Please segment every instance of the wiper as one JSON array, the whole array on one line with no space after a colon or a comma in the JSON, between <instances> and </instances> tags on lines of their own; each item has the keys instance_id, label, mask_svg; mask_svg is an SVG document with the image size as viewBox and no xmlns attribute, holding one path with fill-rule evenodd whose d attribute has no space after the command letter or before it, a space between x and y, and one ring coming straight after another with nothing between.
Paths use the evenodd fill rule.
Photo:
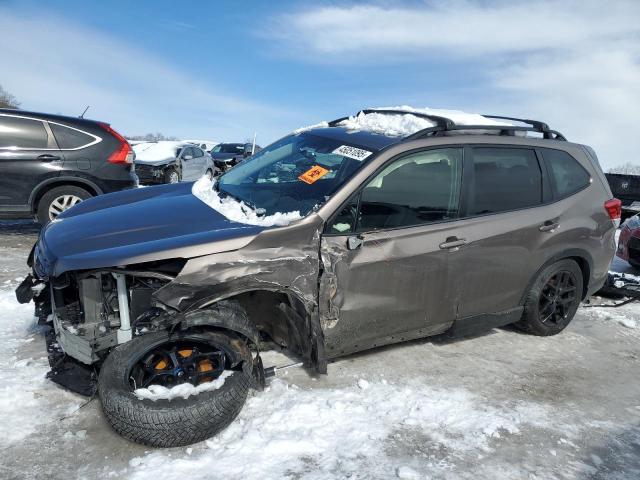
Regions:
<instances>
[{"instance_id":1,"label":"wiper","mask_svg":"<svg viewBox=\"0 0 640 480\"><path fill-rule=\"evenodd\" d=\"M233 194L226 190L221 189L218 182L215 183L214 188L223 198L228 196L234 199L240 203L247 206L253 210L257 214L255 215L262 216L266 214L266 210L262 208L258 208L254 203L244 199L234 194Z\"/></svg>"}]
</instances>

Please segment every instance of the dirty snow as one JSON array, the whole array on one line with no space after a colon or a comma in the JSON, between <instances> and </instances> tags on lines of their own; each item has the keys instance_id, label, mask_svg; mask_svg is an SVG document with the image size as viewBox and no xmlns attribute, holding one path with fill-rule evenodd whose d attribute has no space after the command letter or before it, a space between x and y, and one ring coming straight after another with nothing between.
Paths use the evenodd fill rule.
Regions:
<instances>
[{"instance_id":1,"label":"dirty snow","mask_svg":"<svg viewBox=\"0 0 640 480\"><path fill-rule=\"evenodd\" d=\"M299 211L283 213L279 212L269 216L261 216L249 206L230 197L221 198L213 188L215 181L204 176L195 182L192 188L192 194L207 205L223 215L230 220L241 223L260 226L284 226L302 217Z\"/></svg>"},{"instance_id":2,"label":"dirty snow","mask_svg":"<svg viewBox=\"0 0 640 480\"><path fill-rule=\"evenodd\" d=\"M134 390L134 394L141 400L146 399L154 401L161 400L172 400L176 398L181 398L186 399L192 395L196 395L203 392L216 390L220 388L224 385L226 379L234 373L225 369L218 378L210 382L203 383L197 386L187 383L180 384L170 388L159 385L152 385L147 388L139 388Z\"/></svg>"},{"instance_id":3,"label":"dirty snow","mask_svg":"<svg viewBox=\"0 0 640 480\"><path fill-rule=\"evenodd\" d=\"M135 161L140 163L160 161L177 157L176 156L177 149L185 145L185 142L181 141L160 141L156 142L152 142L140 143L132 146L133 149L136 155Z\"/></svg>"}]
</instances>

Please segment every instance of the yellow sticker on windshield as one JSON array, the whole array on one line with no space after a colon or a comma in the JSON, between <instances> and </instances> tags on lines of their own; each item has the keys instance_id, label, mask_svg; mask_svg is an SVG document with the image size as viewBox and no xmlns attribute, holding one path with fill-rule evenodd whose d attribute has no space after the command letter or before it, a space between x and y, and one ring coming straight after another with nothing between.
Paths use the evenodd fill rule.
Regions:
<instances>
[{"instance_id":1,"label":"yellow sticker on windshield","mask_svg":"<svg viewBox=\"0 0 640 480\"><path fill-rule=\"evenodd\" d=\"M308 184L312 184L321 178L330 171L318 165L316 165L311 168L298 177L299 179Z\"/></svg>"}]
</instances>

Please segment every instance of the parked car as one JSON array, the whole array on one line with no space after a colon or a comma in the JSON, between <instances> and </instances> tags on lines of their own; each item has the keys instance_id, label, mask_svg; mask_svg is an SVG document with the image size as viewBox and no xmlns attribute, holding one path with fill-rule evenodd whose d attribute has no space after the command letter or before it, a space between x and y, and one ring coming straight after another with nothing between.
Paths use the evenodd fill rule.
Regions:
<instances>
[{"instance_id":1,"label":"parked car","mask_svg":"<svg viewBox=\"0 0 640 480\"><path fill-rule=\"evenodd\" d=\"M223 172L227 171L253 154L260 151L261 147L257 145L254 146L252 143L222 143L215 146L210 152L216 166Z\"/></svg>"},{"instance_id":2,"label":"parked car","mask_svg":"<svg viewBox=\"0 0 640 480\"><path fill-rule=\"evenodd\" d=\"M611 190L614 195L622 201L622 210L623 218L640 213L640 176L636 175L622 174L607 173L605 174Z\"/></svg>"},{"instance_id":3,"label":"parked car","mask_svg":"<svg viewBox=\"0 0 640 480\"><path fill-rule=\"evenodd\" d=\"M100 370L97 387L104 413L114 429L130 440L156 446L179 446L202 440L225 428L240 411L250 388L260 389L274 369L264 368L259 352L274 345L303 360L307 368L325 374L330 359L389 344L434 335L466 336L510 323L535 336L558 335L571 322L581 301L604 285L615 247L614 234L620 218L620 200L614 199L592 149L569 141L543 123L526 120L523 126L491 123L463 125L437 115L410 113L431 126L404 136L350 128L339 119L322 128L297 132L279 140L217 179L124 192L82 203L43 230L28 260L33 272L16 291L21 303L34 297L37 317L54 328L48 344L54 381L89 395L95 390L95 370ZM407 111L367 110L360 115L407 116ZM183 389L179 396L170 397L175 385Z\"/></svg>"},{"instance_id":4,"label":"parked car","mask_svg":"<svg viewBox=\"0 0 640 480\"><path fill-rule=\"evenodd\" d=\"M166 141L140 143L133 147L136 154L135 162L135 170L141 184L146 185L169 183L177 183L181 181L193 181L207 174L211 179L218 170L214 165L210 155L198 147L188 142Z\"/></svg>"},{"instance_id":5,"label":"parked car","mask_svg":"<svg viewBox=\"0 0 640 480\"><path fill-rule=\"evenodd\" d=\"M640 215L634 215L626 220L622 225L617 246L616 255L621 259L625 260L635 268L640 269Z\"/></svg>"},{"instance_id":6,"label":"parked car","mask_svg":"<svg viewBox=\"0 0 640 480\"><path fill-rule=\"evenodd\" d=\"M188 139L183 141L186 142L194 144L206 152L210 152L215 146L219 144L220 143L216 141L206 140L195 140L191 139L191 140Z\"/></svg>"},{"instance_id":7,"label":"parked car","mask_svg":"<svg viewBox=\"0 0 640 480\"><path fill-rule=\"evenodd\" d=\"M136 178L132 171L133 152L126 140L106 123L80 118L0 108L0 218L24 218L35 217L42 225L54 219L62 212L82 201L97 195L131 188L136 185Z\"/></svg>"}]
</instances>

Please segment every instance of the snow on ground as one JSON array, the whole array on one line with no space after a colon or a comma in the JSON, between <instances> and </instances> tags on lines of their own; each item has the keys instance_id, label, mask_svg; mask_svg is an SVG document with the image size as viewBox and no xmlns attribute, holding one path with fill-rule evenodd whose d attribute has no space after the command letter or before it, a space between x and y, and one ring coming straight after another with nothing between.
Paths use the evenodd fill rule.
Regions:
<instances>
[{"instance_id":1,"label":"snow on ground","mask_svg":"<svg viewBox=\"0 0 640 480\"><path fill-rule=\"evenodd\" d=\"M299 211L283 213L279 212L269 216L261 216L254 210L250 207L230 197L221 198L219 194L213 189L215 183L215 179L209 179L204 176L195 182L192 188L193 195L212 208L223 215L230 220L241 223L253 225L266 226L283 226L288 224L295 220L302 218Z\"/></svg>"}]
</instances>

